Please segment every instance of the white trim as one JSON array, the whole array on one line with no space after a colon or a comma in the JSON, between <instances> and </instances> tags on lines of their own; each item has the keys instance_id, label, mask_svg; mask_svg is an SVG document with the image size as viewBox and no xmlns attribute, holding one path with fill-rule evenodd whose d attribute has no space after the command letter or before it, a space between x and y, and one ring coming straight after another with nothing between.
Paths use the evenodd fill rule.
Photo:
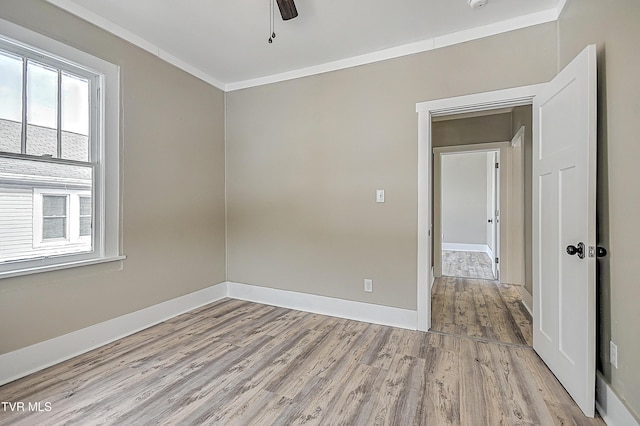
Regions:
<instances>
[{"instance_id":1,"label":"white trim","mask_svg":"<svg viewBox=\"0 0 640 426\"><path fill-rule=\"evenodd\" d=\"M134 312L61 336L4 354L0 355L0 385L4 384L74 357L167 320L181 314L226 297L226 283L222 283Z\"/></svg>"},{"instance_id":2,"label":"white trim","mask_svg":"<svg viewBox=\"0 0 640 426\"><path fill-rule=\"evenodd\" d=\"M523 305L528 312L533 318L533 298L532 296L527 289L523 286L518 286L522 302Z\"/></svg>"},{"instance_id":3,"label":"white trim","mask_svg":"<svg viewBox=\"0 0 640 426\"><path fill-rule=\"evenodd\" d=\"M94 251L69 257L63 266L73 265L85 260L113 259L122 255L122 239L120 223L122 218L120 180L120 67L114 64L36 32L4 20L0 18L0 39L20 50L26 49L34 54L42 54L55 63L65 64L80 68L92 74L92 114L99 112L98 117L92 117L91 141L91 162L94 167L93 191L94 203L93 227L94 231ZM59 259L55 257L49 257L30 264L21 262L25 271L40 271L48 265L54 266ZM18 263L0 265L0 270L7 271L11 275ZM59 69L67 69L61 65Z\"/></svg>"},{"instance_id":4,"label":"white trim","mask_svg":"<svg viewBox=\"0 0 640 426\"><path fill-rule=\"evenodd\" d=\"M80 236L80 197L91 197L91 191L87 190L51 189L47 188L34 188L32 199L32 240L33 248L45 248L60 249L54 254L66 254L65 248L70 248L69 252L86 251L91 251L91 236ZM66 236L64 240L56 240L52 241L43 239L43 221L44 217L43 206L44 196L62 196L66 197Z\"/></svg>"},{"instance_id":5,"label":"white trim","mask_svg":"<svg viewBox=\"0 0 640 426\"><path fill-rule=\"evenodd\" d=\"M596 409L607 425L612 426L640 426L640 422L626 406L613 390L599 371L596 371Z\"/></svg>"},{"instance_id":6,"label":"white trim","mask_svg":"<svg viewBox=\"0 0 640 426\"><path fill-rule=\"evenodd\" d=\"M418 321L417 328L421 331L428 331L431 326L431 287L435 279L434 270L431 260L432 256L433 227L432 216L432 160L433 156L431 152L431 118L425 119L424 114L419 114L418 127L418 157L417 161L418 177L417 187L418 191L417 244L417 303Z\"/></svg>"},{"instance_id":7,"label":"white trim","mask_svg":"<svg viewBox=\"0 0 640 426\"><path fill-rule=\"evenodd\" d=\"M556 8L556 20L559 19L559 18L563 11L566 5L567 1L568 0L560 0L558 5Z\"/></svg>"},{"instance_id":8,"label":"white trim","mask_svg":"<svg viewBox=\"0 0 640 426\"><path fill-rule=\"evenodd\" d=\"M481 252L486 253L490 255L491 251L487 244L462 243L446 243L442 242L442 250L461 251L477 252Z\"/></svg>"},{"instance_id":9,"label":"white trim","mask_svg":"<svg viewBox=\"0 0 640 426\"><path fill-rule=\"evenodd\" d=\"M235 299L243 300L325 315L401 328L415 330L417 318L416 311L405 309L316 295L232 282L228 282L228 297Z\"/></svg>"},{"instance_id":10,"label":"white trim","mask_svg":"<svg viewBox=\"0 0 640 426\"><path fill-rule=\"evenodd\" d=\"M163 60L179 68L224 91L232 91L284 81L354 67L432 50L499 34L519 29L556 21L562 8L553 8L525 15L478 27L439 36L379 51L272 75L252 79L226 83L214 77L191 64L163 50L153 43L78 4L71 0L45 0L50 3L123 39L141 48Z\"/></svg>"},{"instance_id":11,"label":"white trim","mask_svg":"<svg viewBox=\"0 0 640 426\"><path fill-rule=\"evenodd\" d=\"M511 142L507 141L501 142L492 142L475 144L461 145L450 146L442 147L437 147L433 148L433 153L436 154L446 155L451 154L476 153L481 152L498 152L504 148L508 148L511 146Z\"/></svg>"},{"instance_id":12,"label":"white trim","mask_svg":"<svg viewBox=\"0 0 640 426\"><path fill-rule=\"evenodd\" d=\"M429 286L429 290L431 290L435 281L435 277L433 271L433 267L431 267L431 278Z\"/></svg>"},{"instance_id":13,"label":"white trim","mask_svg":"<svg viewBox=\"0 0 640 426\"><path fill-rule=\"evenodd\" d=\"M61 336L4 354L0 355L0 386L7 383L130 335L189 311L227 297L325 315L406 329L415 330L417 322L417 312L412 310L340 299L230 282L224 282L201 290Z\"/></svg>"},{"instance_id":14,"label":"white trim","mask_svg":"<svg viewBox=\"0 0 640 426\"><path fill-rule=\"evenodd\" d=\"M489 110L507 107L531 104L534 97L543 88L545 84L539 84L513 88L421 102L416 104L416 110L418 117L418 222L417 303L418 329L424 331L429 330L431 318L430 306L431 300L431 295L428 289L431 281L427 276L430 269L427 263L431 257L431 207L432 189L431 184L432 158L431 121L433 116Z\"/></svg>"},{"instance_id":15,"label":"white trim","mask_svg":"<svg viewBox=\"0 0 640 426\"><path fill-rule=\"evenodd\" d=\"M0 279L5 278L9 278L33 274L36 273L49 272L79 267L108 263L125 260L127 256L121 255L120 256L93 258L49 265L37 266L10 271L0 272ZM120 265L118 270L122 270L122 265Z\"/></svg>"},{"instance_id":16,"label":"white trim","mask_svg":"<svg viewBox=\"0 0 640 426\"><path fill-rule=\"evenodd\" d=\"M550 22L556 21L558 17L557 8L553 8L544 10L486 25L456 32L434 38L434 48L436 49L466 42L515 30Z\"/></svg>"},{"instance_id":17,"label":"white trim","mask_svg":"<svg viewBox=\"0 0 640 426\"><path fill-rule=\"evenodd\" d=\"M107 19L91 11L71 0L45 0L56 6L121 38L154 55L160 59L200 79L221 90L225 89L224 83L192 65L182 60L159 48L159 47L134 33L127 30Z\"/></svg>"},{"instance_id":18,"label":"white trim","mask_svg":"<svg viewBox=\"0 0 640 426\"><path fill-rule=\"evenodd\" d=\"M523 141L525 133L525 127L523 124L518 130L512 139L510 145L512 148L523 144L522 140Z\"/></svg>"}]
</instances>

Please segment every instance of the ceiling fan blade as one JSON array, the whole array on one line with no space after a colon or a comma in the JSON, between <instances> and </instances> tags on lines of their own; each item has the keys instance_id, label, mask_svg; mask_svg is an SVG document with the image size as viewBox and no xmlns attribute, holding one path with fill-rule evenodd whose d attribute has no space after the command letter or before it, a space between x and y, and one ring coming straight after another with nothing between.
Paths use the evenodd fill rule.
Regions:
<instances>
[{"instance_id":1,"label":"ceiling fan blade","mask_svg":"<svg viewBox=\"0 0 640 426\"><path fill-rule=\"evenodd\" d=\"M298 13L295 5L294 0L277 0L277 2L282 18L284 21L292 19L298 16Z\"/></svg>"}]
</instances>

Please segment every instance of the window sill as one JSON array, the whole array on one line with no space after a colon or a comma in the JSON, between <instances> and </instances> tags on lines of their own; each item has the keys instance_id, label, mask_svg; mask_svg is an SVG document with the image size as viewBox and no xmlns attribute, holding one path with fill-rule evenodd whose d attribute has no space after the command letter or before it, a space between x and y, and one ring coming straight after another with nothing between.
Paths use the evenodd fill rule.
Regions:
<instances>
[{"instance_id":1,"label":"window sill","mask_svg":"<svg viewBox=\"0 0 640 426\"><path fill-rule=\"evenodd\" d=\"M94 265L113 262L126 260L125 254L120 256L114 256L95 259L90 259L44 266L38 267L26 268L12 271L0 272L0 279L16 277L39 273L55 271L79 267Z\"/></svg>"}]
</instances>

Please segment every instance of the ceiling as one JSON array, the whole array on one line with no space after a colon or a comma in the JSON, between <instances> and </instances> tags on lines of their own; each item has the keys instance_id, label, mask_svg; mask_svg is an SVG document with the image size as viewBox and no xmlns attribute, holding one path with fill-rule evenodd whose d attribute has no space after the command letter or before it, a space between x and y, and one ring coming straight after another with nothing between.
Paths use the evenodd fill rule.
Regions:
<instances>
[{"instance_id":1,"label":"ceiling","mask_svg":"<svg viewBox=\"0 0 640 426\"><path fill-rule=\"evenodd\" d=\"M220 88L230 90L322 72L432 49L437 47L557 19L565 0L491 0L482 8L472 9L465 0L296 0L299 17L283 22L276 7L275 31L277 36L272 44L268 44L270 0L192 0L186 1L164 0L47 0L128 40Z\"/></svg>"}]
</instances>

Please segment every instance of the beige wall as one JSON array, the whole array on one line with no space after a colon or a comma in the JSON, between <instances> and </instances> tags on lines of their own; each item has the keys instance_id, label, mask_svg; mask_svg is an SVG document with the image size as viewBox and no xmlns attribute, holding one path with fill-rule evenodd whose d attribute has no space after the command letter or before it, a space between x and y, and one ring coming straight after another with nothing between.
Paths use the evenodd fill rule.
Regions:
<instances>
[{"instance_id":1,"label":"beige wall","mask_svg":"<svg viewBox=\"0 0 640 426\"><path fill-rule=\"evenodd\" d=\"M513 138L511 118L511 113L504 113L502 114L489 115L477 117L452 119L441 121L434 121L432 125L432 143L433 147L439 147L454 146L470 144L479 144L493 142L502 142L509 141Z\"/></svg>"},{"instance_id":2,"label":"beige wall","mask_svg":"<svg viewBox=\"0 0 640 426\"><path fill-rule=\"evenodd\" d=\"M640 144L638 140L640 117L640 85L637 80L640 67L640 3L636 0L569 0L558 22L559 36L559 67L564 66L587 45L594 43L598 45L598 113L598 184L597 207L599 243L609 250L610 256L599 261L599 328L600 368L615 391L628 405L640 420L640 316L638 306L640 299L640 263L637 256L640 227L638 216L640 209ZM609 339L618 345L618 369L613 368L609 362Z\"/></svg>"},{"instance_id":3,"label":"beige wall","mask_svg":"<svg viewBox=\"0 0 640 426\"><path fill-rule=\"evenodd\" d=\"M513 136L523 125L525 128L522 150L524 158L524 183L523 187L524 195L524 286L531 296L533 292L532 269L532 157L533 153L532 136L532 107L528 105L514 108L512 115L512 130Z\"/></svg>"},{"instance_id":4,"label":"beige wall","mask_svg":"<svg viewBox=\"0 0 640 426\"><path fill-rule=\"evenodd\" d=\"M417 102L465 94L543 82L552 78L556 70L556 25L551 23L420 54L316 76L227 93L228 280L416 310L417 238ZM386 189L386 204L375 204L375 189ZM373 278L374 293L363 293L363 278Z\"/></svg>"},{"instance_id":5,"label":"beige wall","mask_svg":"<svg viewBox=\"0 0 640 426\"><path fill-rule=\"evenodd\" d=\"M493 185L489 185L490 179L488 165L488 155L484 152L443 155L441 159L441 196L442 222L441 231L444 236L442 243L456 243L490 245L487 229L487 210L491 211L491 194L493 190Z\"/></svg>"},{"instance_id":6,"label":"beige wall","mask_svg":"<svg viewBox=\"0 0 640 426\"><path fill-rule=\"evenodd\" d=\"M4 353L134 311L225 281L224 216L224 93L137 48L44 2L36 0L2 0L0 17L47 35L121 66L121 128L123 167L122 180L124 252L128 257L120 271L117 263L0 280L0 353Z\"/></svg>"}]
</instances>

